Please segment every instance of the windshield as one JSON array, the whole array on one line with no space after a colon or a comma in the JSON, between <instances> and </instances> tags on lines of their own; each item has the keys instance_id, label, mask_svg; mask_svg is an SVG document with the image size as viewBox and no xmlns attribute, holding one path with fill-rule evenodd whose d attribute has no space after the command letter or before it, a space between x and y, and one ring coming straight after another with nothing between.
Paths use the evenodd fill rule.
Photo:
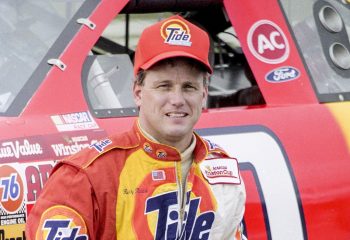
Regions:
<instances>
[{"instance_id":1,"label":"windshield","mask_svg":"<svg viewBox=\"0 0 350 240\"><path fill-rule=\"evenodd\" d=\"M350 19L350 6L349 1L333 0L329 1L321 0L280 0L283 9L291 26L307 67L317 90L320 101L325 102L350 100L350 46L349 41Z\"/></svg>"},{"instance_id":2,"label":"windshield","mask_svg":"<svg viewBox=\"0 0 350 240\"><path fill-rule=\"evenodd\" d=\"M41 61L72 17L85 0L82 0L10 0L0 0L0 20L1 24L0 31L0 113L5 113L16 96L30 77Z\"/></svg>"}]
</instances>

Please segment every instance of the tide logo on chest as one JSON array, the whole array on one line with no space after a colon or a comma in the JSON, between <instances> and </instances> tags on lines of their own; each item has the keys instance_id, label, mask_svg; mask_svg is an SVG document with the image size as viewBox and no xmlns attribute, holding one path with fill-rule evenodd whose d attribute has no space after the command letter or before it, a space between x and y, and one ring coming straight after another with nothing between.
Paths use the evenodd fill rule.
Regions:
<instances>
[{"instance_id":1,"label":"tide logo on chest","mask_svg":"<svg viewBox=\"0 0 350 240\"><path fill-rule=\"evenodd\" d=\"M198 239L204 240L209 239L210 232L215 218L215 215L213 211L208 211L199 213L199 206L201 201L201 197L194 198L189 200L190 192L187 193L187 198L188 200L186 204L185 211L183 214L183 221L180 225L180 215L179 206L177 198L178 193L174 191L152 197L147 199L145 209L145 215L149 214L156 211L158 212L158 217L156 226L154 239L159 239L172 240L177 239L181 240Z\"/></svg>"}]
</instances>

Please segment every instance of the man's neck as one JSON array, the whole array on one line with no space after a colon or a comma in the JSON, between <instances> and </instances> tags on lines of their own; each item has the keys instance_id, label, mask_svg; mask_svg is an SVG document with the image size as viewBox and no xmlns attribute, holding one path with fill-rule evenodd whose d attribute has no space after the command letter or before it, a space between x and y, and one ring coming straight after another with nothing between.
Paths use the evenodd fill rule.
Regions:
<instances>
[{"instance_id":1,"label":"man's neck","mask_svg":"<svg viewBox=\"0 0 350 240\"><path fill-rule=\"evenodd\" d=\"M191 145L192 141L193 142L194 137L193 133L192 136L188 139L182 139L181 141L175 142L169 142L165 140L161 139L157 139L143 129L141 125L139 125L139 127L142 132L146 137L155 142L171 146L175 148L181 153L182 153L188 149Z\"/></svg>"}]
</instances>

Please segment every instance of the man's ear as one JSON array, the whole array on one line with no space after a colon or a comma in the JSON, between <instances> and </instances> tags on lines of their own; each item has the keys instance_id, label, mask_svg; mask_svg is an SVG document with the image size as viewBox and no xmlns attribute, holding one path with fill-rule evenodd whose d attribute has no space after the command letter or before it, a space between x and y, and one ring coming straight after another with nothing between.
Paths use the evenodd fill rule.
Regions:
<instances>
[{"instance_id":1,"label":"man's ear","mask_svg":"<svg viewBox=\"0 0 350 240\"><path fill-rule=\"evenodd\" d=\"M135 82L134 81L133 88L133 96L135 104L139 107L141 106L142 92L142 86L138 84Z\"/></svg>"},{"instance_id":2,"label":"man's ear","mask_svg":"<svg viewBox=\"0 0 350 240\"><path fill-rule=\"evenodd\" d=\"M204 109L207 105L208 91L208 85L205 85L203 89L203 93L202 106Z\"/></svg>"},{"instance_id":3,"label":"man's ear","mask_svg":"<svg viewBox=\"0 0 350 240\"><path fill-rule=\"evenodd\" d=\"M206 73L204 76L203 83L204 87L203 85L203 95L202 104L202 108L206 108L207 107L207 103L209 88L209 83L210 77L209 73Z\"/></svg>"}]
</instances>

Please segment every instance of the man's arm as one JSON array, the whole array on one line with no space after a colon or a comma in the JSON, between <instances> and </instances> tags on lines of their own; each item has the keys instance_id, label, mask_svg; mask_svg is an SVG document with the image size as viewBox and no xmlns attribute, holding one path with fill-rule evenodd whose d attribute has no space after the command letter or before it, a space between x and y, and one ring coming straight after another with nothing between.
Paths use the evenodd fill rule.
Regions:
<instances>
[{"instance_id":1,"label":"man's arm","mask_svg":"<svg viewBox=\"0 0 350 240\"><path fill-rule=\"evenodd\" d=\"M28 240L41 239L56 239L57 236L64 237L72 237L71 239L78 237L82 237L78 239L95 239L93 232L95 222L97 222L94 215L94 210L98 210L94 200L94 195L89 180L83 171L75 167L64 164L54 171L50 177L36 203L29 215L26 226L26 236Z\"/></svg>"}]
</instances>

